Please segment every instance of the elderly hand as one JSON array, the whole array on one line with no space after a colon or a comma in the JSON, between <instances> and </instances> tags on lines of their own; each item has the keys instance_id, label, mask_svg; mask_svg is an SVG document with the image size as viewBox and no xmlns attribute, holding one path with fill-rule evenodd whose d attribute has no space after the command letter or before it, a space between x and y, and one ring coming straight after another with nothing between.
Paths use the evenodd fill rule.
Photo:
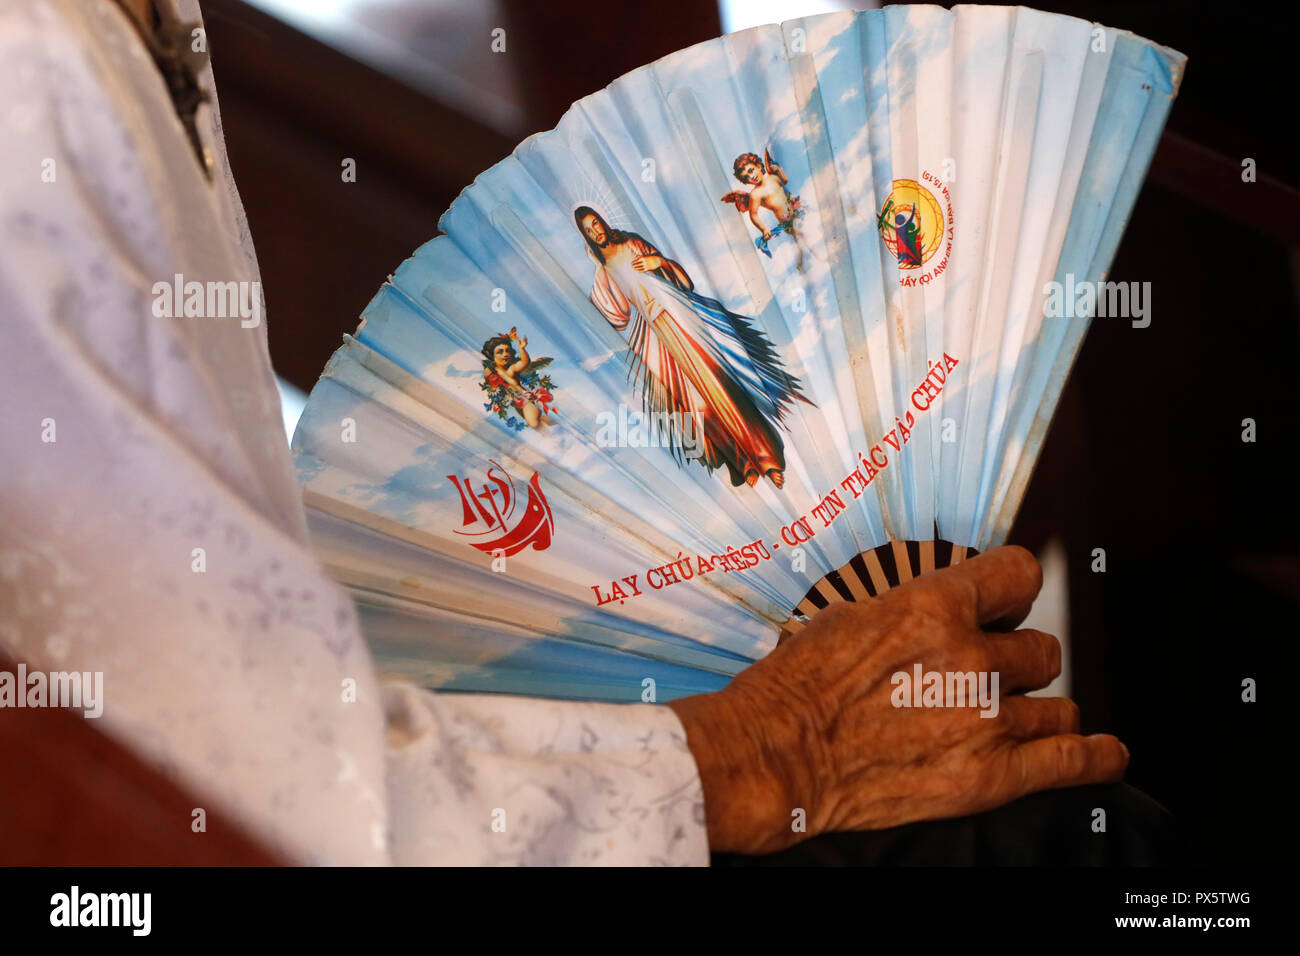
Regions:
<instances>
[{"instance_id":1,"label":"elderly hand","mask_svg":"<svg viewBox=\"0 0 1300 956\"><path fill-rule=\"evenodd\" d=\"M715 852L771 853L821 832L880 829L915 821L976 814L1042 789L1118 780L1128 763L1128 751L1111 735L1079 736L1077 707L1065 698L1027 698L1022 692L1046 686L1060 671L1060 645L1053 636L1029 629L1009 631L1024 619L1041 585L1041 570L1031 554L1020 547L1001 547L952 567L933 572L866 602L835 604L818 613L808 626L738 676L723 690L669 703L682 722L702 780L710 845ZM1002 699L995 717L981 717L979 706L922 708L894 706L896 672L911 675L918 662L923 672L998 672Z\"/></svg>"}]
</instances>

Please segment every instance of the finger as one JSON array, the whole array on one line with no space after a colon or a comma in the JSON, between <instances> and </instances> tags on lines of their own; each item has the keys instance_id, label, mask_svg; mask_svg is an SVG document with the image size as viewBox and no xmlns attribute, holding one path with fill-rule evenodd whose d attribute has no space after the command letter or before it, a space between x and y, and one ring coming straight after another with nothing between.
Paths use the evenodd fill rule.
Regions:
<instances>
[{"instance_id":1,"label":"finger","mask_svg":"<svg viewBox=\"0 0 1300 956\"><path fill-rule=\"evenodd\" d=\"M1041 698L1021 696L1012 696L1001 699L1002 722L1005 732L1013 738L1025 740L1062 735L1077 734L1079 727L1079 710L1072 700L1063 697Z\"/></svg>"},{"instance_id":2,"label":"finger","mask_svg":"<svg viewBox=\"0 0 1300 956\"><path fill-rule=\"evenodd\" d=\"M1115 736L1103 734L1088 736L1071 734L1036 739L1017 745L1012 754L1016 772L1011 776L1015 783L1015 790L1010 799L1046 789L1115 781L1120 780L1129 761L1128 751Z\"/></svg>"},{"instance_id":3,"label":"finger","mask_svg":"<svg viewBox=\"0 0 1300 956\"><path fill-rule=\"evenodd\" d=\"M1061 648L1059 640L1052 635L1033 629L1020 629L1010 633L986 635L986 649L989 656L988 670L999 672L1000 691L1004 693L1041 689L1051 683L1061 672Z\"/></svg>"},{"instance_id":4,"label":"finger","mask_svg":"<svg viewBox=\"0 0 1300 956\"><path fill-rule=\"evenodd\" d=\"M1008 630L1017 626L1027 615L1042 585L1042 573L1038 562L1028 550L1018 546L1001 546L951 567L934 572L932 583L940 586L956 584L969 589L972 609L976 624L992 630Z\"/></svg>"}]
</instances>

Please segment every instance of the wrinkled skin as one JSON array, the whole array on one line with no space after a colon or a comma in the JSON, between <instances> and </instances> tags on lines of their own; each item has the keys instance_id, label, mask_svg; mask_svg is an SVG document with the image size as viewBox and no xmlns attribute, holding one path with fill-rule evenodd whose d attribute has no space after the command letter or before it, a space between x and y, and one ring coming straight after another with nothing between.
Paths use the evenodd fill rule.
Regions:
<instances>
[{"instance_id":1,"label":"wrinkled skin","mask_svg":"<svg viewBox=\"0 0 1300 956\"><path fill-rule=\"evenodd\" d=\"M1031 629L1013 630L1025 617L1041 585L1041 569L1028 550L1006 546L922 577L866 602L834 604L817 613L808 626L735 678L723 691L673 701L701 774L710 846L715 852L770 853L820 833L879 829L916 821L974 814L1044 789L1119 780L1128 764L1128 750L1113 735L1078 736L1078 709L1068 698L1027 698L1022 692L1045 687L1060 671L1060 644L1054 637ZM895 708L891 676L919 662L925 671L999 672L1001 705L997 717L980 717L979 707ZM802 809L807 831L797 833L792 825Z\"/></svg>"}]
</instances>

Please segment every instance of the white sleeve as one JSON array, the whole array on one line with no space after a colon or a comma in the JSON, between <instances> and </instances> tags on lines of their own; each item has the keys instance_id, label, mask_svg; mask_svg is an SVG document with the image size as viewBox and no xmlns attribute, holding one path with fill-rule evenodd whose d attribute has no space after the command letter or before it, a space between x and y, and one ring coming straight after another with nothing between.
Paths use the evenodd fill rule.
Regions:
<instances>
[{"instance_id":1,"label":"white sleeve","mask_svg":"<svg viewBox=\"0 0 1300 956\"><path fill-rule=\"evenodd\" d=\"M178 274L201 281L257 281L256 265L239 246L240 210L222 207L201 175L156 74L114 5L76 0L0 0L0 382L0 647L32 669L103 674L100 729L124 741L155 768L243 821L259 837L294 860L345 864L495 862L707 863L699 775L670 709L431 694L408 686L380 686L348 596L321 569L308 549L262 326L245 328L238 319L156 316L152 288ZM201 839L186 819L174 821L177 840ZM227 170L218 134L217 169Z\"/></svg>"},{"instance_id":2,"label":"white sleeve","mask_svg":"<svg viewBox=\"0 0 1300 956\"><path fill-rule=\"evenodd\" d=\"M441 864L610 865L708 865L709 858L701 784L680 723L672 710L661 705L572 703L502 696L437 694L398 683L384 686L388 735L387 760L394 861L401 865Z\"/></svg>"},{"instance_id":3,"label":"white sleeve","mask_svg":"<svg viewBox=\"0 0 1300 956\"><path fill-rule=\"evenodd\" d=\"M155 315L153 285L179 273L187 279L253 282L257 277L222 218L220 186L206 183L160 79L116 5L75 0L0 0L0 389L0 647L33 672L79 672L100 689L92 723L202 801L194 810L224 811L291 860L384 864L387 860L380 691L349 600L312 560L290 467L262 327L244 327L239 319ZM203 840L202 815L157 822L179 842ZM356 681L357 704L345 699L345 681Z\"/></svg>"}]
</instances>

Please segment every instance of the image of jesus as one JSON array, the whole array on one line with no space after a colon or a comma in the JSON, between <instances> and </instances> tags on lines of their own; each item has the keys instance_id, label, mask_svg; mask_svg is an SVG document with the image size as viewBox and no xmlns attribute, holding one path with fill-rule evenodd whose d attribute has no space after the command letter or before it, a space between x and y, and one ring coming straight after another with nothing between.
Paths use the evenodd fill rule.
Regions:
<instances>
[{"instance_id":1,"label":"image of jesus","mask_svg":"<svg viewBox=\"0 0 1300 956\"><path fill-rule=\"evenodd\" d=\"M575 220L597 265L590 299L613 328L627 333L630 376L638 382L646 413L695 423L703 453L698 459L711 471L726 466L732 486L753 485L764 475L778 488L784 485L785 455L780 430L794 400L807 402L798 379L786 372L772 343L745 317L729 311L719 301L699 294L685 269L637 234L611 228L598 211L584 205L575 210Z\"/></svg>"}]
</instances>

